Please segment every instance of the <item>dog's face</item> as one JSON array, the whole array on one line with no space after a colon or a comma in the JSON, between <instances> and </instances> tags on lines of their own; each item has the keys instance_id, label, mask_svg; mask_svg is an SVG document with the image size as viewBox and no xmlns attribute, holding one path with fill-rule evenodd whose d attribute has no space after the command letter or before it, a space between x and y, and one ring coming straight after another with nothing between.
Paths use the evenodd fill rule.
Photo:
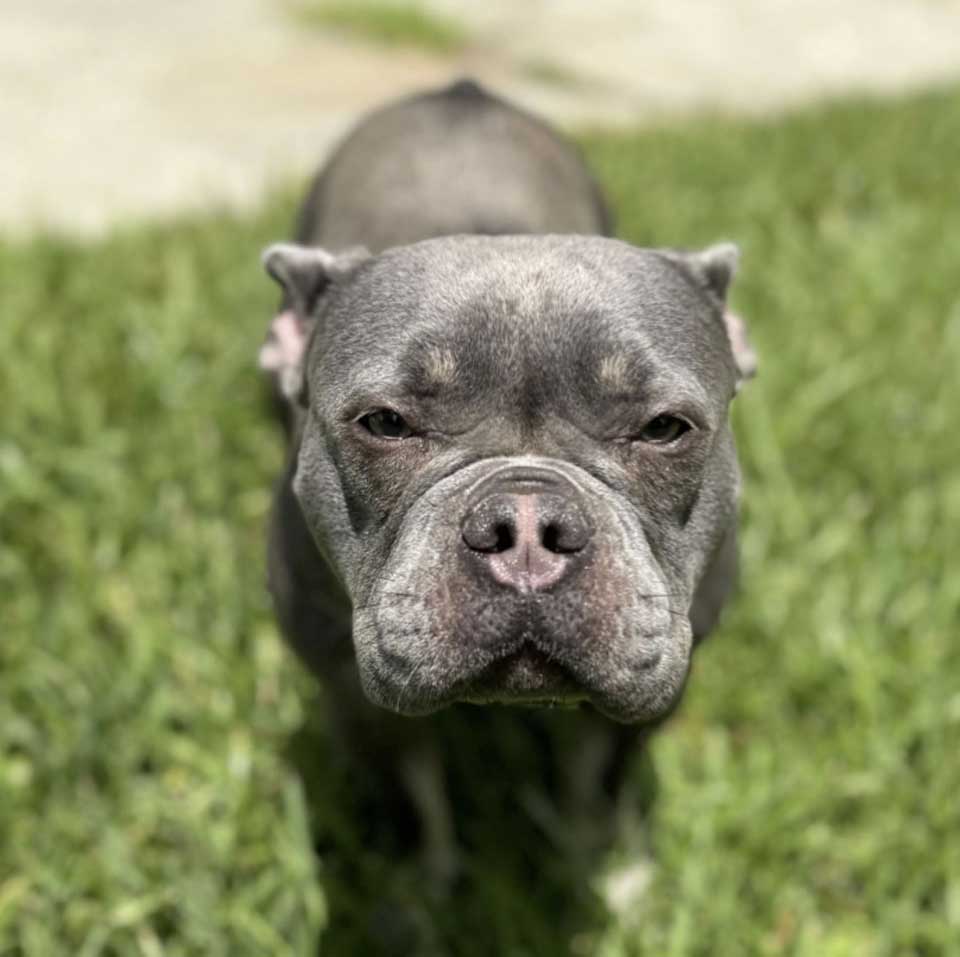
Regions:
<instances>
[{"instance_id":1,"label":"dog's face","mask_svg":"<svg viewBox=\"0 0 960 957\"><path fill-rule=\"evenodd\" d=\"M312 534L354 603L354 643L364 688L374 702L402 713L425 713L455 701L552 703L586 700L616 720L648 720L667 712L683 688L691 653L690 607L697 584L735 518L737 471L727 412L739 375L723 316L723 297L734 266L730 246L691 256L640 250L612 240L581 237L451 237L398 248L374 257L333 258L321 251L285 246L267 251L267 269L285 285L292 308L286 320L313 329L305 355L288 379L288 389L305 407L294 490Z\"/></svg>"}]
</instances>

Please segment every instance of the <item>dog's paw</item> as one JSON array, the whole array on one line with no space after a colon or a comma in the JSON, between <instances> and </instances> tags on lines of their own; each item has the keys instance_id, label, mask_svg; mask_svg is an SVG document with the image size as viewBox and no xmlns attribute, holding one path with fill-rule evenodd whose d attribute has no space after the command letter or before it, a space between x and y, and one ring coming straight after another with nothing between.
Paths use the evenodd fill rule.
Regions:
<instances>
[{"instance_id":1,"label":"dog's paw","mask_svg":"<svg viewBox=\"0 0 960 957\"><path fill-rule=\"evenodd\" d=\"M608 910L622 921L628 922L636 919L643 908L648 890L653 879L654 865L652 858L644 856L611 867L599 879L599 893Z\"/></svg>"}]
</instances>

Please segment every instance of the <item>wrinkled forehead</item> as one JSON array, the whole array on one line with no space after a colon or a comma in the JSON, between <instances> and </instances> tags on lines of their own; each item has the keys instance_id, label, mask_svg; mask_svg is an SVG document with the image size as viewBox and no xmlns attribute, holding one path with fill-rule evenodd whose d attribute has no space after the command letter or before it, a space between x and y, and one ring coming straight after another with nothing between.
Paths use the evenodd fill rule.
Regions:
<instances>
[{"instance_id":1,"label":"wrinkled forehead","mask_svg":"<svg viewBox=\"0 0 960 957\"><path fill-rule=\"evenodd\" d=\"M441 394L468 399L494 392L506 402L541 400L555 404L574 398L579 405L603 395L634 396L665 388L701 399L732 394L733 366L717 306L676 267L654 253L598 237L453 237L389 251L362 267L331 305L323 346L323 379L339 378L341 388L382 390L431 397Z\"/></svg>"}]
</instances>

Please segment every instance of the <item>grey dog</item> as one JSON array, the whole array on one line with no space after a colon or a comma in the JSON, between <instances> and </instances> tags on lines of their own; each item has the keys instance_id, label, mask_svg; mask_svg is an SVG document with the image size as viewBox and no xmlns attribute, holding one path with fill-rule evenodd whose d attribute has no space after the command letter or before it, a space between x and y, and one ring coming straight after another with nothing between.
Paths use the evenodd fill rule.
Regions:
<instances>
[{"instance_id":1,"label":"grey dog","mask_svg":"<svg viewBox=\"0 0 960 957\"><path fill-rule=\"evenodd\" d=\"M611 729L652 723L672 710L684 686L695 641L713 627L735 577L738 470L727 407L754 363L740 323L724 306L738 251L728 243L697 252L643 249L609 238L610 218L602 195L573 147L539 121L466 80L392 105L368 117L338 148L315 180L301 211L295 242L272 245L264 254L265 269L283 288L283 300L260 356L289 409L290 459L275 496L269 547L269 583L283 632L304 661L327 685L336 706L369 725L406 724L396 740L423 740L427 727L369 706L420 717L457 702L580 706Z\"/></svg>"}]
</instances>

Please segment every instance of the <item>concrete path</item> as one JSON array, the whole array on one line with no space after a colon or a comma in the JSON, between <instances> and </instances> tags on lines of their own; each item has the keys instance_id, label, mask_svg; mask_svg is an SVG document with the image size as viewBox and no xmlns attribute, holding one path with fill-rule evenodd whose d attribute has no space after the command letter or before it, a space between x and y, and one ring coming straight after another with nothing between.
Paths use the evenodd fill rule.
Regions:
<instances>
[{"instance_id":1,"label":"concrete path","mask_svg":"<svg viewBox=\"0 0 960 957\"><path fill-rule=\"evenodd\" d=\"M807 99L854 90L886 92L960 78L960 0L578 0L423 0L425 5L457 19L473 38L454 58L383 48L302 27L278 0L0 0L0 232L17 233L48 227L93 234L122 219L170 215L182 209L253 204L276 178L309 171L358 113L385 99L468 72L563 125L638 123L666 113L704 109L765 111Z\"/></svg>"}]
</instances>

